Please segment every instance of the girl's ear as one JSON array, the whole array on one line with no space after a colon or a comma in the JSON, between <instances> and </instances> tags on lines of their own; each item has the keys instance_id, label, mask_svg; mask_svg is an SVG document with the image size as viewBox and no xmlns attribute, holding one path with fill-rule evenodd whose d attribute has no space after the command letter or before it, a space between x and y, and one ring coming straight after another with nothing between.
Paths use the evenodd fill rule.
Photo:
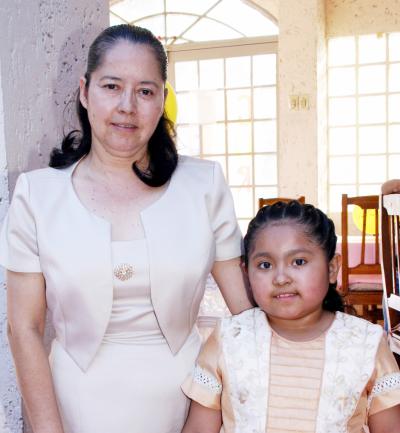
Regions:
<instances>
[{"instance_id":1,"label":"girl's ear","mask_svg":"<svg viewBox=\"0 0 400 433\"><path fill-rule=\"evenodd\" d=\"M341 266L342 259L340 254L336 253L329 263L328 268L329 278L329 282L332 284L337 282L337 277L339 270Z\"/></svg>"},{"instance_id":2,"label":"girl's ear","mask_svg":"<svg viewBox=\"0 0 400 433\"><path fill-rule=\"evenodd\" d=\"M247 277L248 275L248 270L245 264L244 258L242 256L240 265L243 272Z\"/></svg>"}]
</instances>

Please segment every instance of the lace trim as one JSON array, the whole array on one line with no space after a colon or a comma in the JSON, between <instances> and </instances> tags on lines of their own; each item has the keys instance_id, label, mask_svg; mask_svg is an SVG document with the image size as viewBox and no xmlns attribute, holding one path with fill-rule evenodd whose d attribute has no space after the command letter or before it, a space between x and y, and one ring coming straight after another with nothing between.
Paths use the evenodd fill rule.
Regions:
<instances>
[{"instance_id":1,"label":"lace trim","mask_svg":"<svg viewBox=\"0 0 400 433\"><path fill-rule=\"evenodd\" d=\"M219 395L222 391L222 386L215 377L202 368L200 366L196 365L193 375L194 382L204 386L214 393Z\"/></svg>"},{"instance_id":2,"label":"lace trim","mask_svg":"<svg viewBox=\"0 0 400 433\"><path fill-rule=\"evenodd\" d=\"M382 377L375 383L369 396L368 400L369 406L373 398L388 391L400 388L400 373L396 372Z\"/></svg>"}]
</instances>

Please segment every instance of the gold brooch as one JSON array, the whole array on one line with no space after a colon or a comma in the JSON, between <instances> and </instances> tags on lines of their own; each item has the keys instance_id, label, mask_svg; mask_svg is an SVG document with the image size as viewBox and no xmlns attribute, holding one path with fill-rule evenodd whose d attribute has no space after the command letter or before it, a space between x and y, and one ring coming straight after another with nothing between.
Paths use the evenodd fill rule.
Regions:
<instances>
[{"instance_id":1,"label":"gold brooch","mask_svg":"<svg viewBox=\"0 0 400 433\"><path fill-rule=\"evenodd\" d=\"M132 265L126 263L122 263L114 268L114 276L120 280L125 281L131 278L133 278L132 277L134 273Z\"/></svg>"}]
</instances>

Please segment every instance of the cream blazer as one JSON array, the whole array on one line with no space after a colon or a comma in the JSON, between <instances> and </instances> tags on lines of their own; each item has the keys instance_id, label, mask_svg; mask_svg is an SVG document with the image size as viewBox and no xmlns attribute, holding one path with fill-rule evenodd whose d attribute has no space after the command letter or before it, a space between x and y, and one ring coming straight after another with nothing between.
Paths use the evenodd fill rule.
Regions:
<instances>
[{"instance_id":1,"label":"cream blazer","mask_svg":"<svg viewBox=\"0 0 400 433\"><path fill-rule=\"evenodd\" d=\"M52 316L57 339L82 370L87 370L102 341L111 313L113 298L113 284L111 254L111 227L107 221L95 215L83 206L75 192L71 177L76 164L66 169L45 168L21 174L18 179L8 214L4 221L0 237L0 264L11 271L20 272L42 272L45 278L47 304ZM158 200L142 211L141 216L148 248L151 291L151 297L158 323L173 353L178 352L195 324L207 277L215 260L226 260L240 256L241 250L241 235L236 221L231 194L225 182L220 166L214 162L180 156L178 165L164 193Z\"/></svg>"}]
</instances>

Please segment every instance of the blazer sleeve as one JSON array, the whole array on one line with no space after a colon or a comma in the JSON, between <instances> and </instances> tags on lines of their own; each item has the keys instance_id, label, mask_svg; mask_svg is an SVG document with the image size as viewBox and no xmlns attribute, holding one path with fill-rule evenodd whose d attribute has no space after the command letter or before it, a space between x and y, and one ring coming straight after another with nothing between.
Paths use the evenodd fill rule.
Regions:
<instances>
[{"instance_id":1,"label":"blazer sleeve","mask_svg":"<svg viewBox=\"0 0 400 433\"><path fill-rule=\"evenodd\" d=\"M0 235L0 265L9 270L16 272L41 272L41 267L39 258L35 220L30 203L28 178L25 174L21 174L18 178L15 188L13 197L7 214L3 223Z\"/></svg>"},{"instance_id":2,"label":"blazer sleeve","mask_svg":"<svg viewBox=\"0 0 400 433\"><path fill-rule=\"evenodd\" d=\"M241 256L241 250L242 236L236 218L233 200L231 192L226 182L221 168L219 164L214 163L212 190L210 195L209 212L212 229L214 233L216 244L216 261L220 261L227 260Z\"/></svg>"}]
</instances>

